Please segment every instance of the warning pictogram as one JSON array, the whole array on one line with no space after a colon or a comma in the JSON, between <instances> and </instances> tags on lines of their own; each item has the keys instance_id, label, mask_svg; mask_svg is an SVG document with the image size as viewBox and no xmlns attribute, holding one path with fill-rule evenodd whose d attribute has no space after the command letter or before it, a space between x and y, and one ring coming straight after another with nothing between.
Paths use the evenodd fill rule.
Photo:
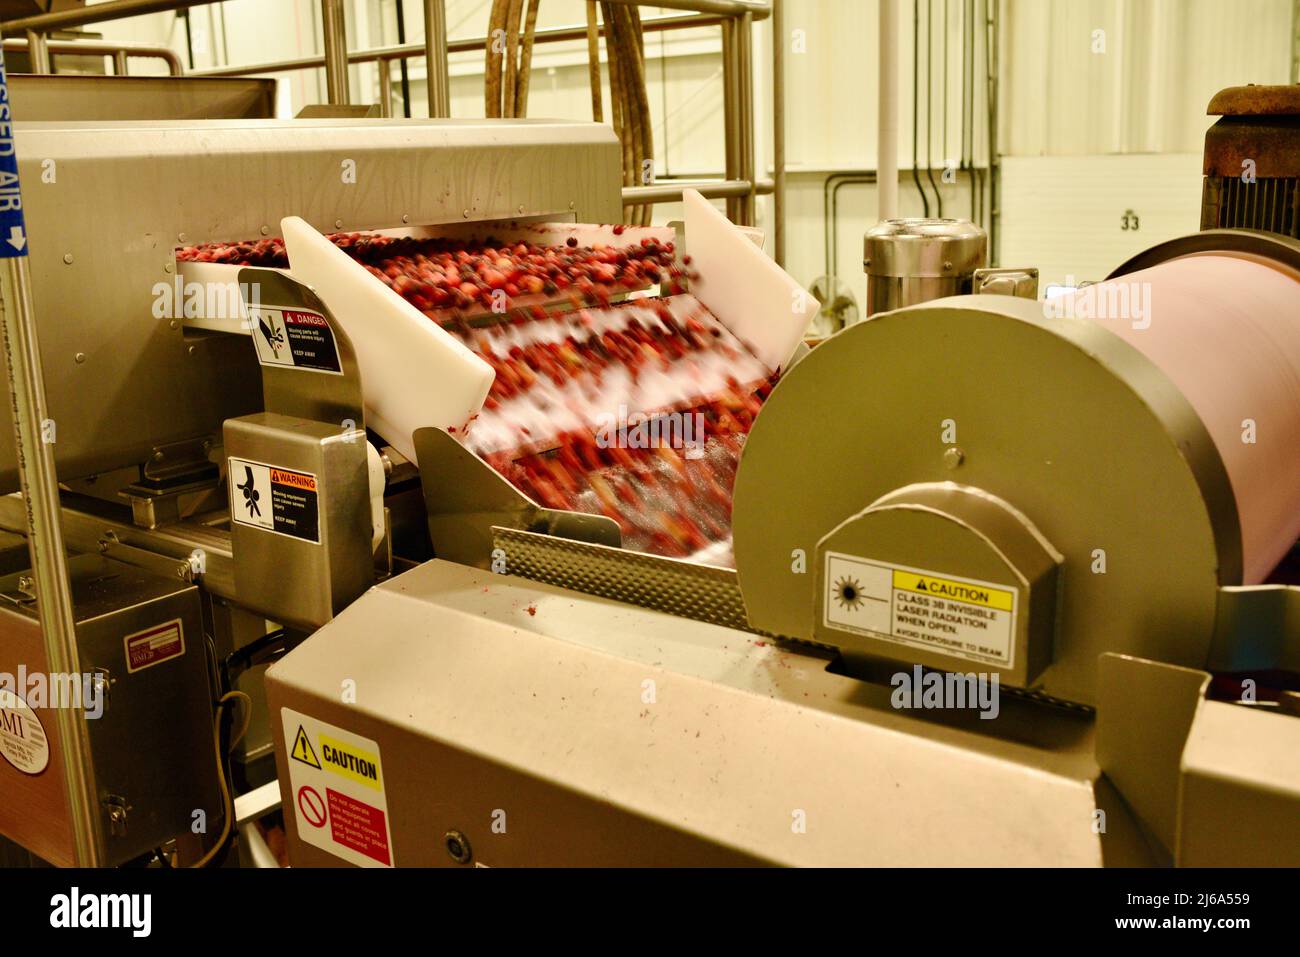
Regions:
<instances>
[{"instance_id":1,"label":"warning pictogram","mask_svg":"<svg viewBox=\"0 0 1300 957\"><path fill-rule=\"evenodd\" d=\"M323 769L302 725L300 723L291 752L292 758L317 769Z\"/></svg>"},{"instance_id":2,"label":"warning pictogram","mask_svg":"<svg viewBox=\"0 0 1300 957\"><path fill-rule=\"evenodd\" d=\"M230 507L231 519L236 523L319 544L320 540L319 517L320 506L318 485L315 474L287 469L263 463L231 457L228 461L228 476L231 496Z\"/></svg>"},{"instance_id":3,"label":"warning pictogram","mask_svg":"<svg viewBox=\"0 0 1300 957\"><path fill-rule=\"evenodd\" d=\"M259 361L262 365L341 375L342 371L337 344L329 322L321 313L305 309L295 309L246 303L250 328Z\"/></svg>"},{"instance_id":4,"label":"warning pictogram","mask_svg":"<svg viewBox=\"0 0 1300 957\"><path fill-rule=\"evenodd\" d=\"M326 811L325 804L320 794L313 787L304 785L298 789L298 806L304 820L313 827L323 827L326 820Z\"/></svg>"}]
</instances>

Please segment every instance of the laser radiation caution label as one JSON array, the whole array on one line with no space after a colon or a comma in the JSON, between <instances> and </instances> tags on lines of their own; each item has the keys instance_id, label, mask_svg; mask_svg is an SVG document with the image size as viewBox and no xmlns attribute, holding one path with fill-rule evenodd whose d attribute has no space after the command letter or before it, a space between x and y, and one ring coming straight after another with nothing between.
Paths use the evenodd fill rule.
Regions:
<instances>
[{"instance_id":1,"label":"laser radiation caution label","mask_svg":"<svg viewBox=\"0 0 1300 957\"><path fill-rule=\"evenodd\" d=\"M336 340L328 320L322 314L309 310L245 304L252 336L260 364L341 375L342 371Z\"/></svg>"},{"instance_id":2,"label":"laser radiation caution label","mask_svg":"<svg viewBox=\"0 0 1300 957\"><path fill-rule=\"evenodd\" d=\"M228 461L228 478L231 502L230 508L232 520L241 524L320 544L318 488L315 475L231 457Z\"/></svg>"},{"instance_id":3,"label":"laser radiation caution label","mask_svg":"<svg viewBox=\"0 0 1300 957\"><path fill-rule=\"evenodd\" d=\"M881 563L850 555L827 552L823 620L825 626L871 636L980 663L1013 668L1018 594L1016 588L914 568Z\"/></svg>"},{"instance_id":4,"label":"laser radiation caution label","mask_svg":"<svg viewBox=\"0 0 1300 957\"><path fill-rule=\"evenodd\" d=\"M281 709L285 743L291 748L288 764L292 810L300 839L348 862L364 867L392 867L394 862L382 764L377 743L339 727L286 708Z\"/></svg>"}]
</instances>

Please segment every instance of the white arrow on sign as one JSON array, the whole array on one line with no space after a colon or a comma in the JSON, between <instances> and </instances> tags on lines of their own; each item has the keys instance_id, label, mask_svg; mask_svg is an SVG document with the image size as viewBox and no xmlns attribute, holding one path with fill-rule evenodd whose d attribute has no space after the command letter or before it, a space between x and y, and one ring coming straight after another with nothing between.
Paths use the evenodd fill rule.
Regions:
<instances>
[{"instance_id":1,"label":"white arrow on sign","mask_svg":"<svg viewBox=\"0 0 1300 957\"><path fill-rule=\"evenodd\" d=\"M12 226L9 237L6 241L16 249L22 250L26 244L26 239L22 227L18 226Z\"/></svg>"}]
</instances>

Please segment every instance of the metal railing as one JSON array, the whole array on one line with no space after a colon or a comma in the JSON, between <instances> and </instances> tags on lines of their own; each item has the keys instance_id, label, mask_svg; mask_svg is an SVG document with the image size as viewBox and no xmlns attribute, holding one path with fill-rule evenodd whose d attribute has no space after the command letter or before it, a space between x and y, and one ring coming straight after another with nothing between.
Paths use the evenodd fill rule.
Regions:
<instances>
[{"instance_id":1,"label":"metal railing","mask_svg":"<svg viewBox=\"0 0 1300 957\"><path fill-rule=\"evenodd\" d=\"M752 53L752 21L745 23L753 14L747 10L741 17L742 23L737 31L727 16L711 13L648 18L642 21L643 33L716 26L728 31L724 36L724 117L727 166L721 179L624 187L623 203L680 201L683 188L697 188L708 198L727 198L729 216L739 223L753 225L755 196L773 194L778 205L774 238L778 262L784 262L784 140L781 123L777 123L774 163L778 180L755 183L753 102L748 63ZM428 56L424 43L414 43L346 52L347 64L376 63L378 71L381 116L393 116L391 65L394 61ZM326 54L276 61L195 71L192 75L216 77L245 76L325 68L330 72ZM585 26L549 28L535 32L534 42L549 43L584 40L587 34ZM483 50L489 38L475 37L442 42L449 53ZM729 31L733 30L747 38L739 43ZM744 77L743 92L739 87L735 77ZM783 100L783 84L776 84L781 90L776 102ZM743 65L736 57L743 52L746 59Z\"/></svg>"},{"instance_id":2,"label":"metal railing","mask_svg":"<svg viewBox=\"0 0 1300 957\"><path fill-rule=\"evenodd\" d=\"M128 59L158 59L167 64L169 75L180 76L184 74L183 66L177 54L170 48L129 44L74 40L46 40L45 47L53 69L53 58L63 55L111 57L114 65L114 75L128 75ZM29 41L25 38L12 38L3 40L4 52L29 52Z\"/></svg>"},{"instance_id":3,"label":"metal railing","mask_svg":"<svg viewBox=\"0 0 1300 957\"><path fill-rule=\"evenodd\" d=\"M774 247L778 263L784 264L784 72L779 69L782 43L774 41L774 155L775 181L756 184L752 65L753 23L775 13L778 20L782 0L773 0L772 4L732 0L681 0L671 3L652 2L646 5L697 12L688 15L652 17L642 21L643 33L718 26L723 30L724 132L726 167L722 179L689 184L708 196L728 199L728 216L742 225L754 225L756 196L774 194ZM341 60L347 64L375 63L378 71L381 116L393 116L391 63L424 56L427 62L441 62L445 76L446 59L429 61L426 43L414 43L346 52ZM193 71L195 76L245 76L325 68L327 73L343 71L337 62L331 69L331 50L328 44L326 54L277 61ZM680 201L683 186L664 184L623 188L623 203ZM537 44L585 40L587 35L585 25L538 30L533 39ZM438 43L447 54L482 50L490 40L486 36L447 41L444 36ZM448 89L445 79L431 78L430 88ZM430 115L449 115L449 110L442 108ZM427 2L426 6L443 7L439 2ZM624 4L638 0L615 0Z\"/></svg>"},{"instance_id":4,"label":"metal railing","mask_svg":"<svg viewBox=\"0 0 1300 957\"><path fill-rule=\"evenodd\" d=\"M785 263L784 32L780 0L612 0L617 3L685 11L690 15L649 18L641 23L644 33L719 25L722 35L725 168L722 180L707 181L705 194L726 198L729 217L742 225L754 225L756 197L769 192L774 196L774 252L777 263ZM450 116L448 53L483 49L490 39L484 36L449 42L446 35L445 0L424 0L425 42L348 52L342 0L321 0L323 52L320 56L197 71L194 76L244 76L324 68L328 101L340 105L350 100L346 69L350 64L374 62L378 69L381 116L392 116L391 62L410 58L425 57L430 117ZM93 6L0 22L0 33L25 32L34 72L50 72L50 52L67 52L67 42L51 44L45 35L52 30L204 5L215 0L113 0ZM773 16L774 180L770 189L763 189L756 179L753 78L753 24ZM681 199L680 188L665 184L625 188L625 203L637 197L666 197L655 201ZM585 39L585 27L538 30L534 42L548 43ZM125 72L125 59L115 59L116 72Z\"/></svg>"}]
</instances>

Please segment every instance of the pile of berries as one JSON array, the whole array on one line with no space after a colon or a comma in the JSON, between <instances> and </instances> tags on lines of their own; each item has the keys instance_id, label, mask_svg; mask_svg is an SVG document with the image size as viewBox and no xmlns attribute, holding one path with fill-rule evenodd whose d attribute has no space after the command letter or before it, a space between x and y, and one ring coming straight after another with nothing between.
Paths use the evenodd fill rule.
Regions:
<instances>
[{"instance_id":1,"label":"pile of berries","mask_svg":"<svg viewBox=\"0 0 1300 957\"><path fill-rule=\"evenodd\" d=\"M484 242L443 239L425 239L356 232L331 234L328 239L431 318L444 321L441 311L504 312L516 305L515 300L533 296L535 301L570 298L583 302L607 304L612 296L658 284L669 294L681 291L685 264L676 264L674 244L649 237L628 246L580 246L572 236L563 246L520 241L504 243L491 239ZM289 263L282 238L269 238L251 242L205 244L178 249L177 260L287 269Z\"/></svg>"},{"instance_id":2,"label":"pile of berries","mask_svg":"<svg viewBox=\"0 0 1300 957\"><path fill-rule=\"evenodd\" d=\"M732 488L745 435L776 380L699 301L681 293L689 256L677 264L673 243L651 238L625 246L581 246L571 237L565 245L421 239L341 232L327 237L365 268L462 341L492 367L495 377L483 410L459 437L523 492L546 507L606 515L619 524L626 548L673 557L716 555L730 539ZM282 239L194 246L178 250L177 260L283 268L289 265ZM646 415L695 425L684 443L658 433L649 446L600 426L619 409L645 410ZM671 298L645 298L612 304L610 298L658 284ZM550 302L566 303L565 312L543 308Z\"/></svg>"},{"instance_id":3,"label":"pile of berries","mask_svg":"<svg viewBox=\"0 0 1300 957\"><path fill-rule=\"evenodd\" d=\"M620 525L624 548L684 559L730 539L732 489L745 432L721 431L708 434L701 446L683 449L664 444L647 450L599 446L588 433L569 433L555 449L514 459L507 454L489 455L489 462L526 494L546 507L608 516Z\"/></svg>"}]
</instances>

